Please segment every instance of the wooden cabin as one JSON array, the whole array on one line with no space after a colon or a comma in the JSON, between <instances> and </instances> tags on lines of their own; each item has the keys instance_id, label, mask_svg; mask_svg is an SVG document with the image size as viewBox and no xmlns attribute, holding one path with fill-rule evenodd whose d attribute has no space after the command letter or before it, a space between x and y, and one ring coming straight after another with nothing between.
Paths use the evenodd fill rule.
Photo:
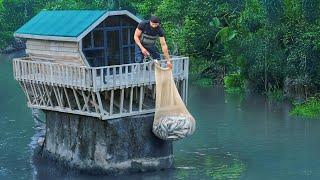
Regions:
<instances>
[{"instance_id":1,"label":"wooden cabin","mask_svg":"<svg viewBox=\"0 0 320 180\"><path fill-rule=\"evenodd\" d=\"M153 62L135 63L135 50L136 46L133 39L135 28L141 20L126 10L118 11L90 10L57 10L51 11L43 10L21 27L14 34L15 38L26 38L26 57L13 59L14 76L21 86L27 97L29 107L96 117L105 120L120 117L150 113L154 112L155 100L155 83L154 72L152 68ZM186 104L189 57L171 56L173 64L173 73L176 84ZM164 65L166 60L160 60Z\"/></svg>"}]
</instances>

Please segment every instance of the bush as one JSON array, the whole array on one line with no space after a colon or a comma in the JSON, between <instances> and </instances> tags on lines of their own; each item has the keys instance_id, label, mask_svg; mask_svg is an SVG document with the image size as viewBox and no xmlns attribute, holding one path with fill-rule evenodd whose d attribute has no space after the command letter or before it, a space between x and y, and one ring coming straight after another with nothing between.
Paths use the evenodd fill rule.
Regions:
<instances>
[{"instance_id":1,"label":"bush","mask_svg":"<svg viewBox=\"0 0 320 180\"><path fill-rule=\"evenodd\" d=\"M303 116L301 117L310 118L315 118L320 117L320 101L319 99L314 97L310 97L308 100L303 103L299 104L295 103L293 103L294 106L292 110L290 111L290 115Z\"/></svg>"},{"instance_id":2,"label":"bush","mask_svg":"<svg viewBox=\"0 0 320 180\"><path fill-rule=\"evenodd\" d=\"M224 87L225 87L227 92L234 93L242 92L244 89L244 80L241 76L240 73L232 73L224 77Z\"/></svg>"}]
</instances>

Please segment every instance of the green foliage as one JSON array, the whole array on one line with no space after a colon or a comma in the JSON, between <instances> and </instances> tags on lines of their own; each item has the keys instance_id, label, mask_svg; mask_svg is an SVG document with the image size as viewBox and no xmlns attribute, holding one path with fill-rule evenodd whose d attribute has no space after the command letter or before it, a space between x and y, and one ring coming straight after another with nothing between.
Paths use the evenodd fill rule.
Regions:
<instances>
[{"instance_id":1,"label":"green foliage","mask_svg":"<svg viewBox=\"0 0 320 180\"><path fill-rule=\"evenodd\" d=\"M111 9L115 9L117 5L118 7L119 5L120 4L116 2L118 1L108 1L98 0L94 1L76 0L56 0L58 1L53 1L47 4L46 3L45 9L52 10L67 10L72 9L76 10L85 9L106 10Z\"/></svg>"},{"instance_id":2,"label":"green foliage","mask_svg":"<svg viewBox=\"0 0 320 180\"><path fill-rule=\"evenodd\" d=\"M0 3L0 39L0 49L8 45L13 39L13 32L29 20L40 11L43 9L53 10L76 9L102 9L106 10L123 9L127 9L132 10L133 8L132 4L127 0L116 1L114 0L97 0L93 1L79 0L1 0Z\"/></svg>"},{"instance_id":3,"label":"green foliage","mask_svg":"<svg viewBox=\"0 0 320 180\"><path fill-rule=\"evenodd\" d=\"M16 29L22 25L30 19L38 12L39 12L44 5L51 0L2 0L0 4L0 25L1 29L0 34L0 48L4 47L13 40L13 33Z\"/></svg>"},{"instance_id":4,"label":"green foliage","mask_svg":"<svg viewBox=\"0 0 320 180\"><path fill-rule=\"evenodd\" d=\"M237 34L235 30L233 30L229 27L225 27L221 29L216 35L216 39L218 39L222 42L224 43L233 39L234 37L235 39L236 34Z\"/></svg>"},{"instance_id":5,"label":"green foliage","mask_svg":"<svg viewBox=\"0 0 320 180\"><path fill-rule=\"evenodd\" d=\"M189 75L191 80L191 84L196 85L202 87L208 87L213 85L213 80L211 76L201 75L201 72L208 68L212 65L212 61L210 61L203 59L191 58L190 61Z\"/></svg>"},{"instance_id":6,"label":"green foliage","mask_svg":"<svg viewBox=\"0 0 320 180\"><path fill-rule=\"evenodd\" d=\"M310 118L316 118L320 117L320 101L319 99L314 97L310 97L307 101L301 104L294 103L294 107L293 108L290 112L290 115L303 116L301 117Z\"/></svg>"},{"instance_id":7,"label":"green foliage","mask_svg":"<svg viewBox=\"0 0 320 180\"><path fill-rule=\"evenodd\" d=\"M273 100L278 101L280 102L284 100L284 95L283 90L274 88L270 88L268 92L266 92L267 97Z\"/></svg>"},{"instance_id":8,"label":"green foliage","mask_svg":"<svg viewBox=\"0 0 320 180\"><path fill-rule=\"evenodd\" d=\"M213 86L212 78L202 77L203 78L195 79L193 83L194 84L200 87L209 87Z\"/></svg>"},{"instance_id":9,"label":"green foliage","mask_svg":"<svg viewBox=\"0 0 320 180\"><path fill-rule=\"evenodd\" d=\"M310 89L310 94L316 93L320 86L320 0L272 0L268 1L254 0L229 1L221 0L187 0L183 1L163 0L150 0L146 1L134 0L97 0L93 1L77 0L0 0L0 48L6 46L12 39L12 33L42 9L128 9L143 18L147 19L153 14L159 16L166 35L166 39L171 54L179 54L189 56L195 59L205 59L209 61L202 65L203 61L196 61L193 65L194 73L198 73L201 84L208 84L208 78L223 80L226 75L235 72L239 72L244 80L252 85L257 91L272 94L275 89L280 91L283 87L284 79L288 78L293 79Z\"/></svg>"},{"instance_id":10,"label":"green foliage","mask_svg":"<svg viewBox=\"0 0 320 180\"><path fill-rule=\"evenodd\" d=\"M224 77L224 87L225 87L227 92L232 93L239 93L244 91L244 81L240 74L241 73L232 73Z\"/></svg>"}]
</instances>

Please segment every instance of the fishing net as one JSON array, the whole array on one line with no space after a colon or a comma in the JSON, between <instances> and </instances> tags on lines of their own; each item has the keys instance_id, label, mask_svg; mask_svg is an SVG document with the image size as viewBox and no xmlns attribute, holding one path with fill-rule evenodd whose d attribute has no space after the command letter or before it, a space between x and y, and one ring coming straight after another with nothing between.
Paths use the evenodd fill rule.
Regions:
<instances>
[{"instance_id":1,"label":"fishing net","mask_svg":"<svg viewBox=\"0 0 320 180\"><path fill-rule=\"evenodd\" d=\"M185 137L190 136L195 130L196 123L193 117L188 111L184 103L181 98L178 90L177 89L173 78L172 69L164 68L155 60L155 67L156 89L156 108L153 125L153 133L161 139L166 140L178 140Z\"/></svg>"}]
</instances>

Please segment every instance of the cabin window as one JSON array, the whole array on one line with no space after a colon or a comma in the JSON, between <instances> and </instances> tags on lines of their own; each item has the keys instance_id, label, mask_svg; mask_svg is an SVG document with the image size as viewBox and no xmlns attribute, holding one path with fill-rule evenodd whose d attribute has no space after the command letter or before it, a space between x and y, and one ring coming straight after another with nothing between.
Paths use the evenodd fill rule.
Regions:
<instances>
[{"instance_id":1,"label":"cabin window","mask_svg":"<svg viewBox=\"0 0 320 180\"><path fill-rule=\"evenodd\" d=\"M124 28L122 29L122 33L123 41L122 39L123 45L125 45L129 44L129 40L130 32L128 30L130 29Z\"/></svg>"},{"instance_id":2,"label":"cabin window","mask_svg":"<svg viewBox=\"0 0 320 180\"><path fill-rule=\"evenodd\" d=\"M105 25L109 27L120 26L120 22L121 18L120 17L122 16L112 16L107 18L105 23L107 24Z\"/></svg>"},{"instance_id":3,"label":"cabin window","mask_svg":"<svg viewBox=\"0 0 320 180\"><path fill-rule=\"evenodd\" d=\"M119 34L119 30L115 30L113 31L108 31L107 34L107 57L109 64L107 65L115 65L120 64L120 55L121 55L120 51Z\"/></svg>"},{"instance_id":4,"label":"cabin window","mask_svg":"<svg viewBox=\"0 0 320 180\"><path fill-rule=\"evenodd\" d=\"M104 45L104 31L102 30L95 30L93 31L94 47L103 47Z\"/></svg>"},{"instance_id":5,"label":"cabin window","mask_svg":"<svg viewBox=\"0 0 320 180\"><path fill-rule=\"evenodd\" d=\"M83 39L83 48L91 48L92 47L91 44L91 33L87 34Z\"/></svg>"},{"instance_id":6,"label":"cabin window","mask_svg":"<svg viewBox=\"0 0 320 180\"><path fill-rule=\"evenodd\" d=\"M102 50L92 50L90 51L85 51L84 54L86 57L89 64L93 67L105 66L106 65L104 59L104 51Z\"/></svg>"},{"instance_id":7,"label":"cabin window","mask_svg":"<svg viewBox=\"0 0 320 180\"><path fill-rule=\"evenodd\" d=\"M127 16L121 15L123 16L118 15L109 17L102 22L82 39L82 49L87 59L89 64L94 67L99 66L106 66L117 65L127 63L134 63L135 55L135 43L133 38L135 29L138 23L133 20Z\"/></svg>"}]
</instances>

